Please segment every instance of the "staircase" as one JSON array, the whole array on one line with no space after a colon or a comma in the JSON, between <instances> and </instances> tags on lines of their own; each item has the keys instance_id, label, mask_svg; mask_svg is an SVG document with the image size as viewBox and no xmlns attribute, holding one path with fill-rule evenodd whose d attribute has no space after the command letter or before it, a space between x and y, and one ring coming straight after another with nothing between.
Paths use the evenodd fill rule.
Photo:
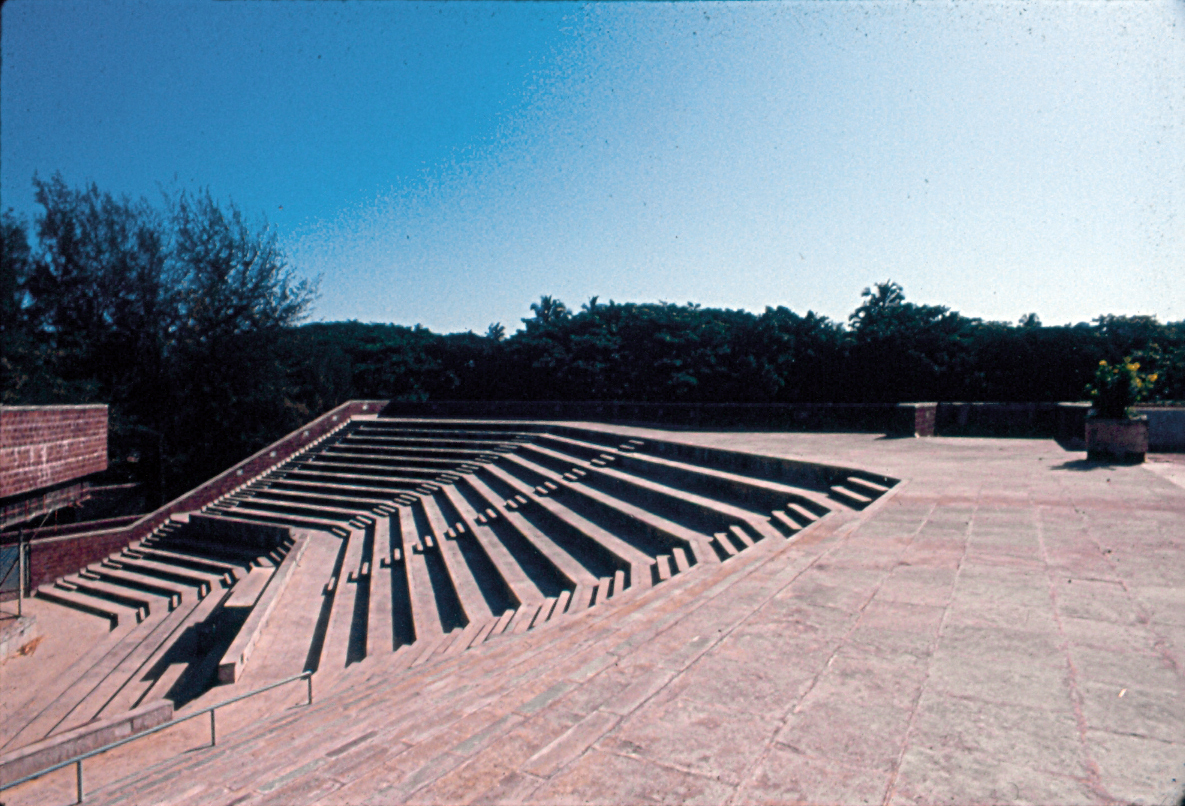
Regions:
<instances>
[{"instance_id":1,"label":"staircase","mask_svg":"<svg viewBox=\"0 0 1185 806\"><path fill-rule=\"evenodd\" d=\"M358 418L192 515L176 517L148 537L101 562L39 589L39 597L107 619L113 632L58 679L15 709L0 734L2 752L163 696L181 707L218 701L246 687L307 668L330 681L358 663L394 676L509 636L539 631L623 597L697 577L697 569L730 566L766 540L781 544L831 513L866 508L897 482L879 474L620 436L609 429L519 422ZM287 530L290 537L271 547L210 538L210 523ZM209 689L217 678L232 685Z\"/></svg>"}]
</instances>

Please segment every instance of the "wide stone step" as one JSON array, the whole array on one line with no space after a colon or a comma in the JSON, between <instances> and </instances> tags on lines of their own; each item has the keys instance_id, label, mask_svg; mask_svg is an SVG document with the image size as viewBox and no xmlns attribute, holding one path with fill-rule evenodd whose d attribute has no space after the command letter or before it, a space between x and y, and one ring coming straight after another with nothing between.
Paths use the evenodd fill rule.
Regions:
<instances>
[{"instance_id":1,"label":"wide stone step","mask_svg":"<svg viewBox=\"0 0 1185 806\"><path fill-rule=\"evenodd\" d=\"M219 514L237 518L293 527L327 531L342 537L349 532L349 526L336 519L323 519L314 517L286 515L278 513L261 511L245 508L225 508L218 506L212 506L204 510L212 514Z\"/></svg>"},{"instance_id":2,"label":"wide stone step","mask_svg":"<svg viewBox=\"0 0 1185 806\"><path fill-rule=\"evenodd\" d=\"M653 561L660 554L669 554L675 547L689 552L695 563L711 560L711 553L707 548L708 535L675 522L615 496L582 483L587 473L575 479L565 478L520 456L510 457L506 465L507 469L521 468L533 473L539 478L556 484L557 490L541 500L555 499L584 518L599 524L601 528L619 536Z\"/></svg>"},{"instance_id":3,"label":"wide stone step","mask_svg":"<svg viewBox=\"0 0 1185 806\"><path fill-rule=\"evenodd\" d=\"M769 516L760 512L740 507L608 466L590 467L581 482L680 523L695 532L710 532L739 523L747 524L756 537L776 536L777 532L768 524ZM538 456L551 460L554 467L565 460L564 455L531 445L526 451L533 457ZM522 461L522 456L510 457L509 462Z\"/></svg>"},{"instance_id":4,"label":"wide stone step","mask_svg":"<svg viewBox=\"0 0 1185 806\"><path fill-rule=\"evenodd\" d=\"M294 469L277 472L271 480L290 482L294 481L312 484L325 485L330 488L369 490L377 489L398 492L415 488L424 483L425 479L435 477L437 473L427 474L421 477L397 476L362 475L349 472L331 472L323 468L316 471Z\"/></svg>"},{"instance_id":5,"label":"wide stone step","mask_svg":"<svg viewBox=\"0 0 1185 806\"><path fill-rule=\"evenodd\" d=\"M650 587L652 579L651 567L654 563L654 556L641 551L632 544L549 496L543 498L535 497L530 485L513 476L500 467L492 466L484 471L516 491L519 496L534 504L602 548L627 566L629 578L626 586ZM530 518L529 510L523 513Z\"/></svg>"},{"instance_id":6,"label":"wide stone step","mask_svg":"<svg viewBox=\"0 0 1185 806\"><path fill-rule=\"evenodd\" d=\"M466 532L476 540L509 588L514 599L519 603L527 601L540 601L547 597L533 579L527 575L524 569L499 538L489 525L477 522L478 514L455 486L450 485L442 488L442 493L462 520Z\"/></svg>"},{"instance_id":7,"label":"wide stone step","mask_svg":"<svg viewBox=\"0 0 1185 806\"><path fill-rule=\"evenodd\" d=\"M50 585L43 585L37 588L37 597L109 620L112 630L122 623L136 623L141 615L137 609L126 607L106 599Z\"/></svg>"},{"instance_id":8,"label":"wide stone step","mask_svg":"<svg viewBox=\"0 0 1185 806\"><path fill-rule=\"evenodd\" d=\"M119 570L125 570L199 588L204 595L216 587L228 587L234 580L229 574L222 574L200 571L177 565L159 562L143 557L137 557L126 553L103 560L101 565Z\"/></svg>"},{"instance_id":9,"label":"wide stone step","mask_svg":"<svg viewBox=\"0 0 1185 806\"><path fill-rule=\"evenodd\" d=\"M857 491L848 486L839 484L830 486L830 493L831 497L840 501L851 507L858 509L862 509L872 503L874 499L873 496Z\"/></svg>"},{"instance_id":10,"label":"wide stone step","mask_svg":"<svg viewBox=\"0 0 1185 806\"><path fill-rule=\"evenodd\" d=\"M413 510L422 513L425 522L421 524L421 540L428 563L438 556L443 563L466 616L466 623L498 616L505 610L504 601L505 596L497 596L493 589L502 580L486 578L484 586L479 584L470 565L466 560L455 540L448 539L444 533L447 529L434 499L425 497ZM434 537L433 541L423 541L424 536Z\"/></svg>"},{"instance_id":11,"label":"wide stone step","mask_svg":"<svg viewBox=\"0 0 1185 806\"><path fill-rule=\"evenodd\" d=\"M366 496L355 494L341 494L338 488L330 488L321 491L305 490L288 490L277 488L270 488L252 491L251 498L296 503L304 503L316 506L329 506L348 510L369 511L382 504L388 503L394 498L390 493L379 496Z\"/></svg>"},{"instance_id":12,"label":"wide stone step","mask_svg":"<svg viewBox=\"0 0 1185 806\"><path fill-rule=\"evenodd\" d=\"M250 561L232 562L205 556L200 556L186 552L177 552L158 546L143 543L130 546L117 556L147 560L209 574L236 579L248 571L252 564Z\"/></svg>"},{"instance_id":13,"label":"wide stone step","mask_svg":"<svg viewBox=\"0 0 1185 806\"><path fill-rule=\"evenodd\" d=\"M103 580L111 583L139 589L160 596L168 597L173 601L170 609L183 602L203 598L208 589L201 586L192 586L175 583L159 578L126 570L117 569L97 563L88 566L85 570Z\"/></svg>"},{"instance_id":14,"label":"wide stone step","mask_svg":"<svg viewBox=\"0 0 1185 806\"><path fill-rule=\"evenodd\" d=\"M253 497L248 500L236 502L229 508L232 514L239 510L267 513L273 513L286 516L311 517L321 520L347 522L369 514L369 507L360 506L350 509L325 506L318 506L295 503L287 503L275 502Z\"/></svg>"},{"instance_id":15,"label":"wide stone step","mask_svg":"<svg viewBox=\"0 0 1185 806\"><path fill-rule=\"evenodd\" d=\"M472 497L476 508L482 508L476 519L481 519L500 535L500 540L520 558L520 566L527 567L533 564L525 555L535 553L547 562L537 574L544 575L550 567L560 576L552 583L562 588L572 585L571 601L577 609L587 606L597 587L601 576L612 573L626 564L605 550L591 553L587 550L574 554L568 549L579 549L569 541L566 548L526 519L521 512L499 510L498 496L475 474L466 478L460 486Z\"/></svg>"},{"instance_id":16,"label":"wide stone step","mask_svg":"<svg viewBox=\"0 0 1185 806\"><path fill-rule=\"evenodd\" d=\"M517 444L506 440L503 434L494 439L472 439L456 438L452 435L432 437L363 435L359 434L336 445L333 451L346 452L372 450L400 450L406 447L421 448L475 450L493 450L501 448L512 448Z\"/></svg>"},{"instance_id":17,"label":"wide stone step","mask_svg":"<svg viewBox=\"0 0 1185 806\"><path fill-rule=\"evenodd\" d=\"M261 562L272 562L270 555L261 552L259 548L245 546L239 547L226 543L217 543L196 539L184 538L184 531L176 531L170 534L153 536L144 540L141 544L147 548L153 548L180 554L194 555L200 558L204 557L234 565L255 565Z\"/></svg>"},{"instance_id":18,"label":"wide stone step","mask_svg":"<svg viewBox=\"0 0 1185 806\"><path fill-rule=\"evenodd\" d=\"M189 665L189 654L177 643L198 624L206 620L221 604L222 596L208 596L201 601L193 603L192 607L184 606L169 614L167 627L172 630L159 643L148 658L141 663L127 678L120 688L99 711L99 715L114 714L129 710L153 699L165 699L173 685ZM144 648L151 648L150 642L143 642Z\"/></svg>"},{"instance_id":19,"label":"wide stone step","mask_svg":"<svg viewBox=\"0 0 1185 806\"><path fill-rule=\"evenodd\" d=\"M316 482L310 482L288 479L269 481L263 489L282 492L308 492L314 494L323 494L377 504L391 501L402 488L388 488L359 486L351 484L335 484Z\"/></svg>"},{"instance_id":20,"label":"wide stone step","mask_svg":"<svg viewBox=\"0 0 1185 806\"><path fill-rule=\"evenodd\" d=\"M152 595L144 591L87 577L80 574L73 574L62 577L55 582L56 586L83 593L91 596L108 599L120 605L140 612L139 621L152 613L154 609L158 612L167 612L171 609L169 599L165 597Z\"/></svg>"},{"instance_id":21,"label":"wide stone step","mask_svg":"<svg viewBox=\"0 0 1185 806\"><path fill-rule=\"evenodd\" d=\"M456 628L463 628L467 622L465 615L451 583L446 577L438 577L434 586L432 575L427 565L413 511L409 505L398 510L398 522L402 551L402 560L405 570L417 643L430 641ZM393 533L396 522L393 518L392 525Z\"/></svg>"}]
</instances>

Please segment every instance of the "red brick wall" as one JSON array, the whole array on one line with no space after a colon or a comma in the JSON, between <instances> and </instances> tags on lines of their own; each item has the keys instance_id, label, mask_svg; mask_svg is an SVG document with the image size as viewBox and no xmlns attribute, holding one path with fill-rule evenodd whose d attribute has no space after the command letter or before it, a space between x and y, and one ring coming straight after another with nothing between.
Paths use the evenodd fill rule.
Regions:
<instances>
[{"instance_id":1,"label":"red brick wall","mask_svg":"<svg viewBox=\"0 0 1185 806\"><path fill-rule=\"evenodd\" d=\"M99 561L129 544L148 535L172 515L197 510L255 477L356 415L377 414L387 401L349 401L325 414L200 486L128 526L104 531L32 540L29 545L29 565L30 589Z\"/></svg>"},{"instance_id":2,"label":"red brick wall","mask_svg":"<svg viewBox=\"0 0 1185 806\"><path fill-rule=\"evenodd\" d=\"M7 406L0 408L0 498L17 495L75 479L107 469L107 405L90 405L86 406Z\"/></svg>"}]
</instances>

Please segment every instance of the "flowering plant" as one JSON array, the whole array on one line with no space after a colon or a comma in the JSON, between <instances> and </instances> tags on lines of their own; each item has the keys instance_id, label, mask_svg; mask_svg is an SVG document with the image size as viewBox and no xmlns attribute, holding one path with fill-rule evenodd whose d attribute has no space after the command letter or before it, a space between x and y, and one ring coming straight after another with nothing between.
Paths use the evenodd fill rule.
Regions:
<instances>
[{"instance_id":1,"label":"flowering plant","mask_svg":"<svg viewBox=\"0 0 1185 806\"><path fill-rule=\"evenodd\" d=\"M1147 397L1158 377L1156 373L1140 373L1140 364L1130 358L1126 358L1121 362L1110 364L1105 360L1100 361L1095 373L1094 382L1086 387L1093 405L1092 416L1100 418L1117 419L1126 419L1132 417L1131 407Z\"/></svg>"}]
</instances>

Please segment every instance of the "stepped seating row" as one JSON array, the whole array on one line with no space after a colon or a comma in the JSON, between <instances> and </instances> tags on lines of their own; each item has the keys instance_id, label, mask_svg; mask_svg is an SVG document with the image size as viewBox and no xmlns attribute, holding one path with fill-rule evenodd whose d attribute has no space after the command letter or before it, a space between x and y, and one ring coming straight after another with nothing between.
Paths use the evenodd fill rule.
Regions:
<instances>
[{"instance_id":1,"label":"stepped seating row","mask_svg":"<svg viewBox=\"0 0 1185 806\"><path fill-rule=\"evenodd\" d=\"M862 508L887 490L895 480L839 470L804 487L752 468L721 469L706 461L662 454L661 447L601 430L531 424L377 418L355 421L319 447L275 468L237 492L205 508L209 514L317 530L337 536L342 541L322 590L323 612L317 632L301 639L310 645L308 669L338 671L369 656L394 652L409 666L473 646L502 634L528 631L562 615L579 612L629 590L650 588L703 563L725 563L761 540L790 538L837 507Z\"/></svg>"},{"instance_id":2,"label":"stepped seating row","mask_svg":"<svg viewBox=\"0 0 1185 806\"><path fill-rule=\"evenodd\" d=\"M40 590L39 595L111 619L112 645L83 660L58 700L42 714L30 705L19 740L33 741L96 716L164 696L182 707L218 680L234 684L250 665L251 649L268 629L287 631L267 644L284 657L303 658L305 669L338 674L353 664L381 659L386 668L405 669L592 608L632 590L645 590L704 565L727 563L761 541L789 539L836 508L864 508L896 482L870 473L692 449L670 443L630 439L603 429L525 423L357 418L202 509L202 516L315 536L300 568L295 555L279 575L293 541L271 550L199 539L181 516L137 545ZM273 576L296 580L291 595L320 600L278 604L283 584L273 586L265 604L259 595ZM316 616L283 618L269 628L267 614L310 610ZM217 641L207 633L213 625L223 630Z\"/></svg>"},{"instance_id":3,"label":"stepped seating row","mask_svg":"<svg viewBox=\"0 0 1185 806\"><path fill-rule=\"evenodd\" d=\"M221 645L231 641L236 589L244 579L256 588L287 555L291 541L266 549L207 540L188 526L188 514L167 520L150 535L101 561L37 589L37 597L106 619L112 631L106 638L84 651L63 672L22 695L23 701L7 703L5 719L0 726L0 751L13 749L77 727L97 718L119 714L156 699L167 698L179 703L204 691ZM313 451L345 424L305 448ZM247 479L231 495L253 480Z\"/></svg>"},{"instance_id":4,"label":"stepped seating row","mask_svg":"<svg viewBox=\"0 0 1185 806\"><path fill-rule=\"evenodd\" d=\"M205 688L204 673L195 666L216 636L212 634L250 589L259 592L291 544L286 543L267 553L192 539L184 519L170 520L148 537L101 561L38 589L39 597L104 617L111 623L111 634L81 656L56 679L46 681L22 703L13 703L0 730L0 750L15 748L72 729L98 718L121 713L153 700L167 698L179 701Z\"/></svg>"}]
</instances>

